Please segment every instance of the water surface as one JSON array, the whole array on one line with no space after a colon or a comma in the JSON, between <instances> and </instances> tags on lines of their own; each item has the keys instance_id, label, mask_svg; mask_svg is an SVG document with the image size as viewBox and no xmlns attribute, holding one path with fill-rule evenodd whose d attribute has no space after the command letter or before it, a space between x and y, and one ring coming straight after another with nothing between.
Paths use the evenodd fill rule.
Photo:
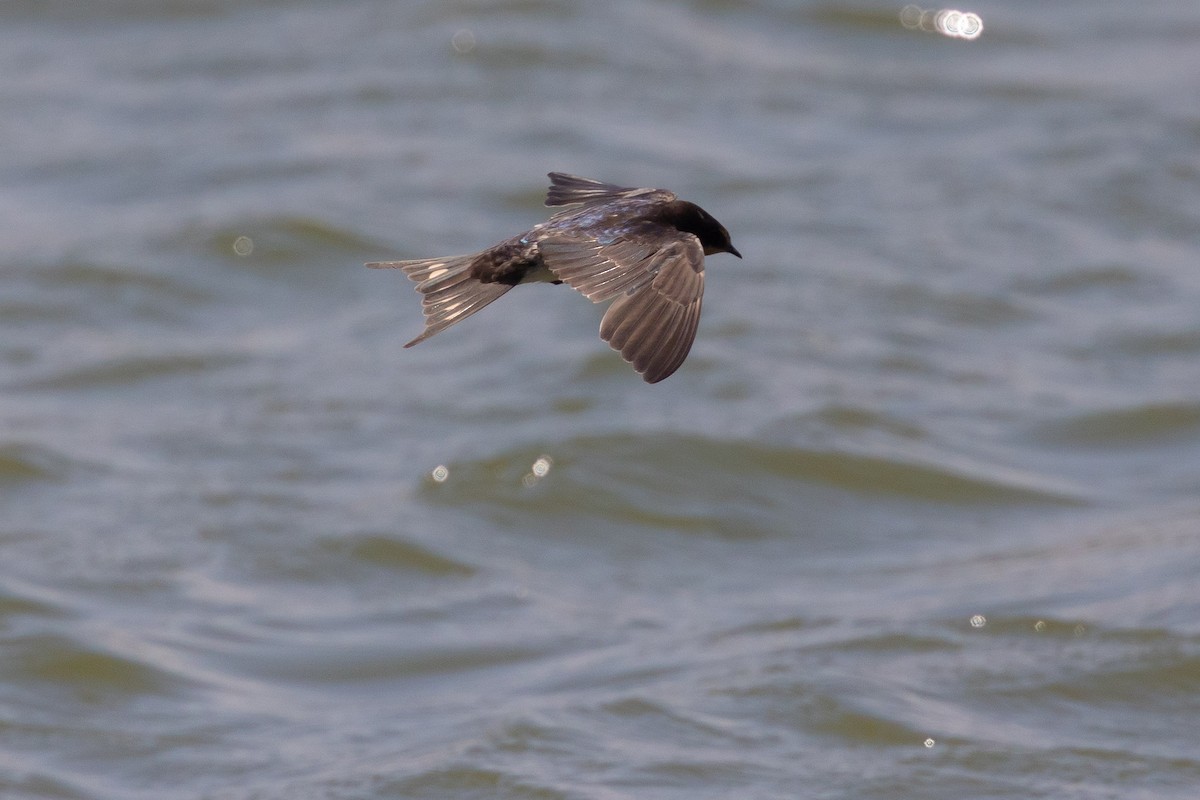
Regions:
<instances>
[{"instance_id":1,"label":"water surface","mask_svg":"<svg viewBox=\"0 0 1200 800\"><path fill-rule=\"evenodd\" d=\"M1192 798L1200 779L1193 721L1200 715L1200 169L1200 8L1192 2L980 3L983 35L969 42L904 28L899 5L849 2L102 2L10 2L0 9L0 217L0 792L7 798L432 798ZM700 337L681 371L648 387L596 337L601 310L564 287L530 286L412 351L401 346L421 329L418 300L400 274L363 270L362 261L470 252L538 223L548 170L675 190L718 216L747 258L711 257Z\"/></svg>"}]
</instances>

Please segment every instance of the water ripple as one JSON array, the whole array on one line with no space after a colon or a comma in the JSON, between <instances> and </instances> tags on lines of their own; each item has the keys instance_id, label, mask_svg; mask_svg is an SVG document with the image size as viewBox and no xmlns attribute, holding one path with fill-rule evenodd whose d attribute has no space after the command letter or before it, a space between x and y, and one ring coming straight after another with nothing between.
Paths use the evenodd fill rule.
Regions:
<instances>
[{"instance_id":1,"label":"water ripple","mask_svg":"<svg viewBox=\"0 0 1200 800\"><path fill-rule=\"evenodd\" d=\"M412 542L398 540L389 536L365 534L348 538L327 539L326 545L332 552L348 554L365 563L401 572L417 572L434 576L455 576L466 577L476 573L476 568L462 562L445 556Z\"/></svg>"},{"instance_id":2,"label":"water ripple","mask_svg":"<svg viewBox=\"0 0 1200 800\"><path fill-rule=\"evenodd\" d=\"M444 481L431 480L425 487L431 500L455 504L481 501L553 511L567 503L574 513L599 513L638 521L689 527L706 524L707 516L780 510L781 499L807 486L883 499L892 498L941 506L1073 506L1085 503L1085 496L1054 478L970 462L921 463L867 454L770 446L751 441L733 441L667 434L615 435L569 439L557 444L552 454L558 467L532 491L522 491L522 475L538 455L519 448L488 459L449 465Z\"/></svg>"},{"instance_id":3,"label":"water ripple","mask_svg":"<svg viewBox=\"0 0 1200 800\"><path fill-rule=\"evenodd\" d=\"M101 359L96 363L56 369L50 374L28 378L14 388L33 390L81 391L91 389L125 386L161 378L209 372L245 363L249 358L247 354L214 352L206 350L198 352L162 352L126 355Z\"/></svg>"},{"instance_id":4,"label":"water ripple","mask_svg":"<svg viewBox=\"0 0 1200 800\"><path fill-rule=\"evenodd\" d=\"M1163 403L1094 411L1070 416L1036 426L1034 434L1041 440L1067 446L1113 448L1147 447L1171 445L1200 438L1200 403Z\"/></svg>"},{"instance_id":5,"label":"water ripple","mask_svg":"<svg viewBox=\"0 0 1200 800\"><path fill-rule=\"evenodd\" d=\"M70 636L49 633L5 638L3 660L5 674L19 681L56 684L83 698L98 701L102 699L127 698L132 699L149 694L165 694L173 692L186 684L179 677L141 658L103 648Z\"/></svg>"},{"instance_id":6,"label":"water ripple","mask_svg":"<svg viewBox=\"0 0 1200 800\"><path fill-rule=\"evenodd\" d=\"M46 447L15 442L9 443L0 442L0 485L28 481L46 480L55 481L63 480L72 464L72 460Z\"/></svg>"}]
</instances>

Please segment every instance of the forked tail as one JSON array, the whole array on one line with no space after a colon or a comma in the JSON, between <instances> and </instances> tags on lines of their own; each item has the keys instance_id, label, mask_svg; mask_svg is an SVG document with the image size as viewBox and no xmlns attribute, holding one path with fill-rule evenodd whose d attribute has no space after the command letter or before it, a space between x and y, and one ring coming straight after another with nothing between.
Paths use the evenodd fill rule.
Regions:
<instances>
[{"instance_id":1,"label":"forked tail","mask_svg":"<svg viewBox=\"0 0 1200 800\"><path fill-rule=\"evenodd\" d=\"M367 263L370 268L399 268L418 285L414 288L423 296L422 305L425 318L425 330L404 347L411 347L473 314L500 297L513 287L507 284L481 282L470 276L470 268L477 254L463 256L403 261Z\"/></svg>"}]
</instances>

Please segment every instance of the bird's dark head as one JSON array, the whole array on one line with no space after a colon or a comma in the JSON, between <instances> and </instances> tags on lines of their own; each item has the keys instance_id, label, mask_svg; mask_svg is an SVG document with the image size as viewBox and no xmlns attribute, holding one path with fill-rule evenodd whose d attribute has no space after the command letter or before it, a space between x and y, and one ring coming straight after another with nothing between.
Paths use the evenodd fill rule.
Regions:
<instances>
[{"instance_id":1,"label":"bird's dark head","mask_svg":"<svg viewBox=\"0 0 1200 800\"><path fill-rule=\"evenodd\" d=\"M725 227L707 212L695 204L685 201L675 201L671 210L672 222L677 229L691 233L698 237L706 255L721 253L730 253L741 259L743 257L732 244L730 236Z\"/></svg>"}]
</instances>

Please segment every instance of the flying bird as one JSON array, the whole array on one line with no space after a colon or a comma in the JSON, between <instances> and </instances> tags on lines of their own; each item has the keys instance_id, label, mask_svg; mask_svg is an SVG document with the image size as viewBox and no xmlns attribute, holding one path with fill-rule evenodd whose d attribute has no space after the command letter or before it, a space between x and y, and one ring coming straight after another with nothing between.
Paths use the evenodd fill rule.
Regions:
<instances>
[{"instance_id":1,"label":"flying bird","mask_svg":"<svg viewBox=\"0 0 1200 800\"><path fill-rule=\"evenodd\" d=\"M369 268L401 268L422 296L425 329L404 347L411 347L482 309L517 285L534 282L565 283L594 302L613 301L602 318L600 334L649 383L657 383L674 373L686 358L696 334L704 290L704 256L726 252L741 258L725 227L703 209L665 189L623 187L552 171L545 206L570 206L527 231L475 254L429 259L368 263Z\"/></svg>"}]
</instances>

